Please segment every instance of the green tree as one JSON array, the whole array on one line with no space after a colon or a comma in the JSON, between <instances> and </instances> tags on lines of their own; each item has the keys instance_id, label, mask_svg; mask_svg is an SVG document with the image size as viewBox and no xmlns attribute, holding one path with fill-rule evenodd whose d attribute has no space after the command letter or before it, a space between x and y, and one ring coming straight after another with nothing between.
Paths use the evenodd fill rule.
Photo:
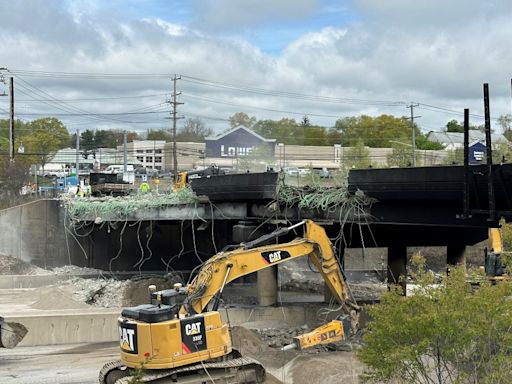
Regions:
<instances>
[{"instance_id":1,"label":"green tree","mask_svg":"<svg viewBox=\"0 0 512 384\"><path fill-rule=\"evenodd\" d=\"M184 142L184 141L195 142L204 142L205 137L209 136L213 134L213 130L211 128L207 128L201 120L197 118L187 119L183 127L181 128L176 136L176 140Z\"/></svg>"},{"instance_id":2,"label":"green tree","mask_svg":"<svg viewBox=\"0 0 512 384\"><path fill-rule=\"evenodd\" d=\"M428 140L427 135L421 133L416 135L415 139L416 147L417 149L428 150L440 150L444 149L443 145L440 143Z\"/></svg>"},{"instance_id":3,"label":"green tree","mask_svg":"<svg viewBox=\"0 0 512 384\"><path fill-rule=\"evenodd\" d=\"M234 116L229 117L230 125L231 128L236 128L234 127L242 126L247 128L251 128L257 121L256 117L252 116L253 117L249 117L246 113L242 112L238 112L233 115Z\"/></svg>"},{"instance_id":4,"label":"green tree","mask_svg":"<svg viewBox=\"0 0 512 384\"><path fill-rule=\"evenodd\" d=\"M95 135L94 131L90 130L86 130L80 134L80 150L82 154L82 156L86 159L92 154L94 157L97 148L95 139Z\"/></svg>"},{"instance_id":5,"label":"green tree","mask_svg":"<svg viewBox=\"0 0 512 384\"><path fill-rule=\"evenodd\" d=\"M96 148L117 148L117 146L123 145L124 139L124 130L115 129L113 130L99 130L95 132L95 140ZM127 142L131 142L140 138L137 132L131 131L127 133Z\"/></svg>"},{"instance_id":6,"label":"green tree","mask_svg":"<svg viewBox=\"0 0 512 384\"><path fill-rule=\"evenodd\" d=\"M508 140L512 140L512 117L511 113L506 115L502 115L498 117L497 121L501 128L502 128L503 134Z\"/></svg>"},{"instance_id":7,"label":"green tree","mask_svg":"<svg viewBox=\"0 0 512 384\"><path fill-rule=\"evenodd\" d=\"M392 141L400 137L405 138L410 142L412 137L412 131L410 121L405 117L396 118L390 115L383 115L375 117L364 115L357 117L347 117L336 121L334 129L338 131L341 135L341 141L344 146L352 146L362 139L366 145L370 147L390 147ZM414 128L417 135L421 134L419 128L415 124Z\"/></svg>"},{"instance_id":8,"label":"green tree","mask_svg":"<svg viewBox=\"0 0 512 384\"><path fill-rule=\"evenodd\" d=\"M455 132L459 133L464 132L464 128L462 124L461 124L456 120L450 120L446 125L446 131L449 132Z\"/></svg>"},{"instance_id":9,"label":"green tree","mask_svg":"<svg viewBox=\"0 0 512 384\"><path fill-rule=\"evenodd\" d=\"M387 160L388 166L393 167L404 167L411 166L413 162L412 161L413 158L412 153L412 145L405 145L398 143L393 143L393 147L392 153L387 156Z\"/></svg>"},{"instance_id":10,"label":"green tree","mask_svg":"<svg viewBox=\"0 0 512 384\"><path fill-rule=\"evenodd\" d=\"M160 140L168 142L172 141L172 136L170 132L167 130L162 129L158 130L149 130L146 137L147 140L151 140L160 141Z\"/></svg>"},{"instance_id":11,"label":"green tree","mask_svg":"<svg viewBox=\"0 0 512 384\"><path fill-rule=\"evenodd\" d=\"M23 143L25 147L25 152L33 162L41 165L44 173L44 167L55 154L58 150L69 146L70 142L70 137L68 131L61 121L55 118L43 118L32 121L29 126L30 134L23 137Z\"/></svg>"},{"instance_id":12,"label":"green tree","mask_svg":"<svg viewBox=\"0 0 512 384\"><path fill-rule=\"evenodd\" d=\"M294 119L284 118L278 121L270 120L263 120L259 121L253 126L252 130L257 133L266 138L276 139L279 142L292 145L297 144L302 144L303 134L304 130L300 127Z\"/></svg>"},{"instance_id":13,"label":"green tree","mask_svg":"<svg viewBox=\"0 0 512 384\"><path fill-rule=\"evenodd\" d=\"M371 320L365 335L363 347L358 353L358 357L368 367L363 377L369 382L390 383L446 384L480 383L484 384L499 383L509 383L512 376L512 302L509 298L512 294L512 282L506 282L495 285L483 283L475 293L466 281L464 268L453 268L449 277L444 278L440 284L435 284L434 275L425 271L424 261L416 262L417 270L414 274L417 285L414 295L405 297L398 291L394 290L385 294L380 303L368 309Z\"/></svg>"},{"instance_id":14,"label":"green tree","mask_svg":"<svg viewBox=\"0 0 512 384\"><path fill-rule=\"evenodd\" d=\"M371 161L369 155L369 150L364 144L362 140L356 142L356 145L347 149L344 154L342 161L342 165L347 169L356 169L367 168L371 165Z\"/></svg>"}]
</instances>

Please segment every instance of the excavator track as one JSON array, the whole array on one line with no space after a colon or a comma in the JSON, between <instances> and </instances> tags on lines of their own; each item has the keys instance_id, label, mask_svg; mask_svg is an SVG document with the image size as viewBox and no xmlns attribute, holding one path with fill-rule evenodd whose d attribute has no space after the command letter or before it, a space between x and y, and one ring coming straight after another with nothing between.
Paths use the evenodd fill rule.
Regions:
<instances>
[{"instance_id":1,"label":"excavator track","mask_svg":"<svg viewBox=\"0 0 512 384\"><path fill-rule=\"evenodd\" d=\"M201 363L189 365L172 369L158 370L144 370L138 382L147 383L157 383L200 384L213 381L220 383L240 384L243 383L263 383L265 379L265 369L258 361L249 357L236 357L221 361L206 361ZM133 377L134 370L125 367L120 360L107 363L101 370L99 376L99 384L128 384Z\"/></svg>"}]
</instances>

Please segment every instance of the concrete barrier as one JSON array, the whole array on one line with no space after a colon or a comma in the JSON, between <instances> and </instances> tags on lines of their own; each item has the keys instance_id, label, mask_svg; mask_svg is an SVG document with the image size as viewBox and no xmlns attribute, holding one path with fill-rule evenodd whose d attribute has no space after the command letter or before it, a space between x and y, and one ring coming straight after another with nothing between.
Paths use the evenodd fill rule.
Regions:
<instances>
[{"instance_id":1,"label":"concrete barrier","mask_svg":"<svg viewBox=\"0 0 512 384\"><path fill-rule=\"evenodd\" d=\"M68 310L62 310L44 314L12 316L6 317L6 321L18 322L26 326L29 332L18 346L36 346L77 343L112 342L119 340L117 321L119 310L93 312L89 310L72 313ZM319 306L309 304L305 306L273 307L252 307L221 309L222 318L232 326L255 322L278 322L283 325L296 326L307 324L316 324L316 312Z\"/></svg>"},{"instance_id":2,"label":"concrete barrier","mask_svg":"<svg viewBox=\"0 0 512 384\"><path fill-rule=\"evenodd\" d=\"M81 313L44 314L35 316L16 316L6 317L7 321L19 322L28 328L28 333L18 346L35 346L78 343L86 343L116 341L119 336L117 325L117 318L120 312L116 311L114 312L103 312L93 313L89 312Z\"/></svg>"},{"instance_id":3,"label":"concrete barrier","mask_svg":"<svg viewBox=\"0 0 512 384\"><path fill-rule=\"evenodd\" d=\"M56 284L69 279L74 276L66 275L0 275L0 289L8 289L31 288L37 288L50 285Z\"/></svg>"}]
</instances>

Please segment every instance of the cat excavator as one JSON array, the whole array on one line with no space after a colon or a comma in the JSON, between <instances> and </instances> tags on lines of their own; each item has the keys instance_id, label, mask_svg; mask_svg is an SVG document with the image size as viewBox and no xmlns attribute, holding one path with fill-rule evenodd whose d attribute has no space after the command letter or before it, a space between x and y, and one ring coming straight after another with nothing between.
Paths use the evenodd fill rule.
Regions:
<instances>
[{"instance_id":1,"label":"cat excavator","mask_svg":"<svg viewBox=\"0 0 512 384\"><path fill-rule=\"evenodd\" d=\"M188 285L175 284L173 288L157 291L155 286L149 286L150 303L124 309L118 319L121 359L105 364L99 375L99 384L127 384L136 378L145 383L203 383L207 382L240 383L264 382L265 370L256 360L243 356L232 347L229 325L222 320L218 310L225 285L242 276L307 255L320 273L335 298L354 319L359 312L359 307L351 295L330 241L323 228L309 219L288 227L278 229L255 240L228 247L206 261ZM342 340L348 333L341 320L335 320L293 340L295 344L285 347L301 349ZM266 245L300 226L304 226L304 235L286 243Z\"/></svg>"}]
</instances>

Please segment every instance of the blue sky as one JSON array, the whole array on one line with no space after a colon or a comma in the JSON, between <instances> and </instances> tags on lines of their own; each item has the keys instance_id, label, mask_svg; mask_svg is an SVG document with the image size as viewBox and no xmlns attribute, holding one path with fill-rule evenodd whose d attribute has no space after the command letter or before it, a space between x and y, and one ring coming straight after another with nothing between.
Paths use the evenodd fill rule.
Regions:
<instances>
[{"instance_id":1,"label":"blue sky","mask_svg":"<svg viewBox=\"0 0 512 384\"><path fill-rule=\"evenodd\" d=\"M163 0L141 0L79 1L70 0L70 8L83 7L84 3L97 12L107 12L127 20L134 20L142 18L158 18L168 22L204 31L211 34L226 38L242 38L266 53L277 55L290 43L306 33L320 30L326 27L333 27L342 28L346 25L357 20L357 13L350 1L316 0L305 2L310 4L302 15L273 14L272 9L272 2L269 2L268 11L261 13L261 18L256 17L246 24L227 23L223 26L217 24L209 27L202 26L203 16L200 10L204 7L210 7L214 8L231 5L221 3L238 3L243 5L244 1L182 0L167 1ZM293 6L301 2L288 2ZM287 7L283 7L285 12Z\"/></svg>"}]
</instances>

